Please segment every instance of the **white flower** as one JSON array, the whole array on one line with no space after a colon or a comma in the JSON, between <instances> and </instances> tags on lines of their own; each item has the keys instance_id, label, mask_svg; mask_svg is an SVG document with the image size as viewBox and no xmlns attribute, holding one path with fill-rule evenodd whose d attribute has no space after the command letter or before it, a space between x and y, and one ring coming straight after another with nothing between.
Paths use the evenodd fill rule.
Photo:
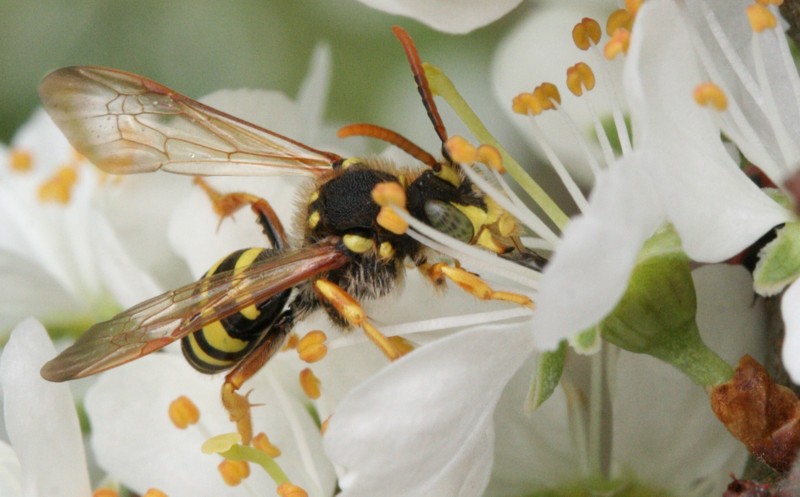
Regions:
<instances>
[{"instance_id":1,"label":"white flower","mask_svg":"<svg viewBox=\"0 0 800 497\"><path fill-rule=\"evenodd\" d=\"M489 2L470 0L454 0L433 2L422 0L358 0L367 6L393 14L410 17L440 31L456 34L466 33L495 21L519 5L522 0L505 0Z\"/></svg>"},{"instance_id":2,"label":"white flower","mask_svg":"<svg viewBox=\"0 0 800 497\"><path fill-rule=\"evenodd\" d=\"M43 326L33 319L26 319L14 329L0 359L0 384L2 388L5 425L11 443L10 447L0 442L0 494L9 497L39 497L45 495L55 497L90 497L91 491L82 437L74 402L68 386L45 381L39 374L40 367L55 354L55 350Z\"/></svg>"},{"instance_id":3,"label":"white flower","mask_svg":"<svg viewBox=\"0 0 800 497\"><path fill-rule=\"evenodd\" d=\"M648 357L621 352L617 361L597 362L588 383L580 383L578 368L565 373L567 403L560 391L531 416L523 414L522 405L529 386L531 363L519 370L534 349L529 328L497 325L469 328L423 347L386 368L353 391L336 409L325 435L325 445L332 458L346 470L340 482L343 497L432 495L467 496L488 495L535 495L550 488L599 489L603 478L596 472L598 467L606 467L606 490L629 491L636 488L652 492L663 490L669 495L713 495L722 491L729 472L741 470L746 453L709 411L707 396L673 369ZM725 345L722 353L730 360L745 352L758 353L758 316L750 312L746 273L721 267L706 269L698 278L703 329L713 330L706 338ZM601 406L599 397L593 397L588 384L598 385L610 381L602 388L610 404ZM731 288L732 279L739 290L734 299L719 299L720 288ZM592 449L591 438L613 435L610 445ZM731 336L742 337L742 342L732 343ZM609 367L605 381L600 371Z\"/></svg>"},{"instance_id":4,"label":"white flower","mask_svg":"<svg viewBox=\"0 0 800 497\"><path fill-rule=\"evenodd\" d=\"M133 220L133 212L146 214L164 209L167 200L181 191L174 182L159 183L141 178L115 180L102 174L75 153L44 111L39 110L16 135L10 147L0 150L0 264L0 284L8 290L0 306L0 331L7 331L24 316L36 316L53 329L66 330L83 327L119 308L131 305L159 292L159 284L148 275L147 270L158 270L164 282L177 273L175 261L164 252L166 231L157 220L148 224ZM129 249L136 242L136 251Z\"/></svg>"}]
</instances>

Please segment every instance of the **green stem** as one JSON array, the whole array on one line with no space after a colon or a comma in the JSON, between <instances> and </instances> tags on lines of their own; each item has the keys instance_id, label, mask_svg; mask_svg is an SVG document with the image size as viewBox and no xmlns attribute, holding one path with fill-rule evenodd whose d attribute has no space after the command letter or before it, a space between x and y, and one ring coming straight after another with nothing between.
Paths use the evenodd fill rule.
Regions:
<instances>
[{"instance_id":1,"label":"green stem","mask_svg":"<svg viewBox=\"0 0 800 497\"><path fill-rule=\"evenodd\" d=\"M696 323L692 322L690 331L682 335L682 339L664 342L661 347L655 347L648 352L652 355L666 361L687 375L695 383L707 389L726 382L734 375L734 369L718 355L704 344L700 336Z\"/></svg>"},{"instance_id":2,"label":"green stem","mask_svg":"<svg viewBox=\"0 0 800 497\"><path fill-rule=\"evenodd\" d=\"M532 199L558 228L563 231L570 219L558 206L546 192L519 164L505 149L483 124L458 91L450 79L439 68L424 62L425 73L432 91L443 98L470 130L479 142L491 145L499 151L503 160L503 165L509 174Z\"/></svg>"}]
</instances>

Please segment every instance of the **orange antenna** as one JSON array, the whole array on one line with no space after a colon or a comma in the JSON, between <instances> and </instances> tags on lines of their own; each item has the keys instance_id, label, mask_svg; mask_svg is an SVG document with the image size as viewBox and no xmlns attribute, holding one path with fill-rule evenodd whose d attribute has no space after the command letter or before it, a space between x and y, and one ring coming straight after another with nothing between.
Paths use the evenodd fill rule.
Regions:
<instances>
[{"instance_id":1,"label":"orange antenna","mask_svg":"<svg viewBox=\"0 0 800 497\"><path fill-rule=\"evenodd\" d=\"M364 123L357 123L342 127L337 133L340 138L344 138L352 136L366 136L378 139L389 143L399 148L413 157L436 170L439 166L437 160L430 154L417 145L398 133L383 127L376 125Z\"/></svg>"},{"instance_id":2,"label":"orange antenna","mask_svg":"<svg viewBox=\"0 0 800 497\"><path fill-rule=\"evenodd\" d=\"M443 145L447 141L448 137L446 129L440 116L427 80L422 63L415 45L409 34L402 28L398 26L393 26L392 30L395 35L403 46L424 105L427 111L429 117ZM449 160L446 149L442 146L442 151Z\"/></svg>"}]
</instances>

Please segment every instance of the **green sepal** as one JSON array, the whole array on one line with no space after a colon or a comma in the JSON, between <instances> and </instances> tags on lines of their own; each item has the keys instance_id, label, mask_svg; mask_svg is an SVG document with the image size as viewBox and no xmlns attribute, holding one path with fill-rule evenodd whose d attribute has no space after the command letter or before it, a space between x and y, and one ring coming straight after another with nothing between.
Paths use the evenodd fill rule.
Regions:
<instances>
[{"instance_id":1,"label":"green sepal","mask_svg":"<svg viewBox=\"0 0 800 497\"><path fill-rule=\"evenodd\" d=\"M568 338L568 341L570 346L580 355L592 355L596 353L600 350L602 343L600 331L596 325L590 328Z\"/></svg>"},{"instance_id":2,"label":"green sepal","mask_svg":"<svg viewBox=\"0 0 800 497\"><path fill-rule=\"evenodd\" d=\"M526 411L531 412L535 410L540 406L552 395L559 383L563 372L564 364L567 352L567 341L561 341L558 348L555 350L542 353L539 357L537 372L532 381L526 402Z\"/></svg>"},{"instance_id":3,"label":"green sepal","mask_svg":"<svg viewBox=\"0 0 800 497\"><path fill-rule=\"evenodd\" d=\"M672 365L687 375L695 383L707 387L725 382L733 375L733 369L703 343L696 324L696 297L688 257L681 251L677 235L671 230L663 230L649 240L641 252L625 293L615 308L599 325L602 337L609 342L627 351L651 355Z\"/></svg>"},{"instance_id":4,"label":"green sepal","mask_svg":"<svg viewBox=\"0 0 800 497\"><path fill-rule=\"evenodd\" d=\"M765 246L759 253L759 259L753 274L755 291L760 295L767 297L778 294L788 285L797 279L800 274L800 223L792 222L778 230L776 238Z\"/></svg>"}]
</instances>

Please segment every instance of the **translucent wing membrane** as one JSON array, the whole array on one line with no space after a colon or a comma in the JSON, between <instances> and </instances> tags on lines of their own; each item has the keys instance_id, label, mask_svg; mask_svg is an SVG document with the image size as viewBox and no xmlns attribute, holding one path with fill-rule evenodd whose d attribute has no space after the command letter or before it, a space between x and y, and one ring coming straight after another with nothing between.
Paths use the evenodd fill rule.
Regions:
<instances>
[{"instance_id":1,"label":"translucent wing membrane","mask_svg":"<svg viewBox=\"0 0 800 497\"><path fill-rule=\"evenodd\" d=\"M97 67L67 67L49 73L40 84L39 93L45 108L76 149L103 170L116 174L149 172L161 169L175 173L205 175L315 175L328 170L333 163L341 159L338 155L314 149L291 139L249 123L198 102L144 77L122 71Z\"/></svg>"},{"instance_id":2,"label":"translucent wing membrane","mask_svg":"<svg viewBox=\"0 0 800 497\"><path fill-rule=\"evenodd\" d=\"M346 261L346 256L336 249L335 240L278 255L253 264L244 269L225 271L145 301L119 314L107 321L96 324L84 333L77 341L42 368L42 376L51 381L64 381L91 375L117 366L157 350L184 336L253 304L257 304L314 276L341 267Z\"/></svg>"}]
</instances>

